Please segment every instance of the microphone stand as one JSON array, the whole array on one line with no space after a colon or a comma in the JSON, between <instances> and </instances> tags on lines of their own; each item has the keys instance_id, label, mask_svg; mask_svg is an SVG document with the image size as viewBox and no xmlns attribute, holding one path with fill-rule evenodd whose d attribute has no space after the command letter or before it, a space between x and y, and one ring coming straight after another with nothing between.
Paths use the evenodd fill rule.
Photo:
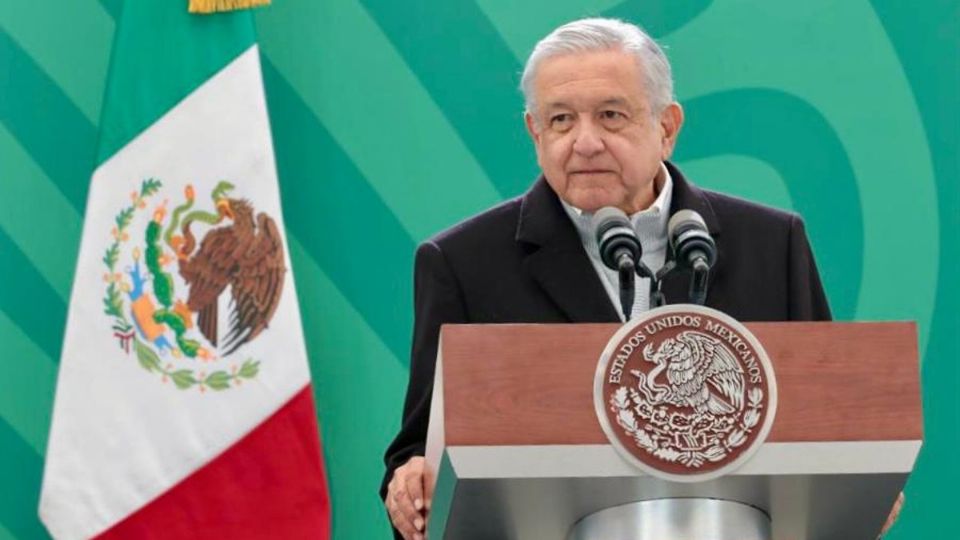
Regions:
<instances>
[{"instance_id":1,"label":"microphone stand","mask_svg":"<svg viewBox=\"0 0 960 540\"><path fill-rule=\"evenodd\" d=\"M655 278L651 280L650 289L651 287L650 298L651 308L661 307L661 306L665 305L665 297L662 291L662 281L664 277L676 268L676 264L672 256L672 252L671 255L660 270L656 273Z\"/></svg>"},{"instance_id":2,"label":"microphone stand","mask_svg":"<svg viewBox=\"0 0 960 540\"><path fill-rule=\"evenodd\" d=\"M635 271L639 273L639 267L635 267L632 261L627 257L621 257L618 263L619 282L621 309L622 309L625 321L629 321L631 316L635 293ZM639 265L644 265L641 261Z\"/></svg>"},{"instance_id":3,"label":"microphone stand","mask_svg":"<svg viewBox=\"0 0 960 540\"><path fill-rule=\"evenodd\" d=\"M651 309L665 305L665 298L662 291L662 278L678 267L671 251L670 256L661 269L654 276L645 265L637 268L637 275L651 278L650 287L650 303ZM710 268L703 259L698 258L693 265L690 286L688 295L690 303L703 306L706 301Z\"/></svg>"},{"instance_id":4,"label":"microphone stand","mask_svg":"<svg viewBox=\"0 0 960 540\"><path fill-rule=\"evenodd\" d=\"M689 297L692 304L702 305L706 302L708 280L710 269L706 261L701 258L697 258L693 265L692 274L689 292Z\"/></svg>"},{"instance_id":5,"label":"microphone stand","mask_svg":"<svg viewBox=\"0 0 960 540\"><path fill-rule=\"evenodd\" d=\"M650 309L663 306L663 296L660 290L660 280L665 273L663 269L672 264L672 261L668 261L660 271L654 274L644 262L640 261L636 268L636 273L639 277L649 279L649 295Z\"/></svg>"},{"instance_id":6,"label":"microphone stand","mask_svg":"<svg viewBox=\"0 0 960 540\"><path fill-rule=\"evenodd\" d=\"M650 279L649 296L651 309L665 305L665 297L662 291L662 279L678 267L670 252L670 256L663 266L654 274L644 262L640 261L635 265L635 273L637 277ZM698 259L693 265L689 294L690 303L701 305L705 304L710 268L702 259ZM620 265L619 273L620 279L620 300L625 319L629 321L632 307L635 290L634 272L630 269L629 265Z\"/></svg>"}]
</instances>

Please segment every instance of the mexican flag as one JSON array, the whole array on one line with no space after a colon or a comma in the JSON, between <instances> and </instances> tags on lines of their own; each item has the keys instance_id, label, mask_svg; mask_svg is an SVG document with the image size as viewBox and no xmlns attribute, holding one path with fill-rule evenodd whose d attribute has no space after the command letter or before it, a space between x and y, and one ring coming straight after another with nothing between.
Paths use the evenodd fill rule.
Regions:
<instances>
[{"instance_id":1,"label":"mexican flag","mask_svg":"<svg viewBox=\"0 0 960 540\"><path fill-rule=\"evenodd\" d=\"M249 11L191 16L184 3L161 0L125 1L115 40L101 126L98 165L93 174L67 323L40 502L40 517L55 538L329 538L330 508L297 298L284 229L270 130L252 16Z\"/></svg>"}]
</instances>

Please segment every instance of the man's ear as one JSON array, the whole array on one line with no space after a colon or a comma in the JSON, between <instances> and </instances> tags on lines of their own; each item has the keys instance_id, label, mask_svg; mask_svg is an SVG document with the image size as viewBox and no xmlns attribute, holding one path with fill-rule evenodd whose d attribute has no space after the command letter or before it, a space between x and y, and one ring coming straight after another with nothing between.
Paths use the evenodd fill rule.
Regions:
<instances>
[{"instance_id":1,"label":"man's ear","mask_svg":"<svg viewBox=\"0 0 960 540\"><path fill-rule=\"evenodd\" d=\"M530 112L524 112L524 120L527 131L533 142L535 146L539 148L540 140L540 135L537 129L536 120Z\"/></svg>"},{"instance_id":2,"label":"man's ear","mask_svg":"<svg viewBox=\"0 0 960 540\"><path fill-rule=\"evenodd\" d=\"M538 128L536 120L530 112L524 112L524 122L528 133L533 143L538 165L542 168L543 166L541 150L541 140L542 136Z\"/></svg>"},{"instance_id":3,"label":"man's ear","mask_svg":"<svg viewBox=\"0 0 960 540\"><path fill-rule=\"evenodd\" d=\"M666 160L670 157L673 151L684 120L684 114L682 108L678 103L675 102L668 105L662 112L660 116L661 137L662 137L661 145L662 151L661 159Z\"/></svg>"}]
</instances>

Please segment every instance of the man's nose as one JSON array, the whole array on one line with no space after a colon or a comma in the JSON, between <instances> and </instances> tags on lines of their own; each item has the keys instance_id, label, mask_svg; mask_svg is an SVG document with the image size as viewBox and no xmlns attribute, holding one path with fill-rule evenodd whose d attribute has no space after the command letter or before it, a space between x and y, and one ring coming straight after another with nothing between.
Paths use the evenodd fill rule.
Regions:
<instances>
[{"instance_id":1,"label":"man's nose","mask_svg":"<svg viewBox=\"0 0 960 540\"><path fill-rule=\"evenodd\" d=\"M595 155L603 151L605 147L603 139L599 127L593 122L589 120L585 120L578 123L574 141L573 150L577 153L587 157Z\"/></svg>"}]
</instances>

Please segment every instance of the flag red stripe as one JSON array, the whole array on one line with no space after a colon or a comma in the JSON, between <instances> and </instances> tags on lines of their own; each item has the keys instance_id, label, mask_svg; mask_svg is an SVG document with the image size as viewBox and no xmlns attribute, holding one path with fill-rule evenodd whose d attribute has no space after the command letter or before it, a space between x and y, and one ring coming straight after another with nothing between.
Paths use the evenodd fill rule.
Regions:
<instances>
[{"instance_id":1,"label":"flag red stripe","mask_svg":"<svg viewBox=\"0 0 960 540\"><path fill-rule=\"evenodd\" d=\"M154 500L116 524L96 538L107 540L120 540L148 538L181 539L228 538L233 539L296 538L329 539L331 526L330 505L311 389L309 384L262 424L210 462Z\"/></svg>"}]
</instances>

